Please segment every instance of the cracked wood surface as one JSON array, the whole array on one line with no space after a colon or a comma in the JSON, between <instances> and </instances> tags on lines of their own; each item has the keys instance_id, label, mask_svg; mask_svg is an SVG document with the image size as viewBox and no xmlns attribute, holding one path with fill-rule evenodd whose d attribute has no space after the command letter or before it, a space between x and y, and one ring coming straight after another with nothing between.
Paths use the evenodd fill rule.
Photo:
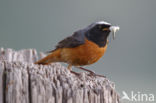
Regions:
<instances>
[{"instance_id":1,"label":"cracked wood surface","mask_svg":"<svg viewBox=\"0 0 156 103\"><path fill-rule=\"evenodd\" d=\"M59 63L54 63L48 66L38 65L33 64L38 58L38 54L36 50L32 49L23 50L17 51L15 51L11 49L5 49L5 51L2 47L0 50L0 103L119 103L119 97L116 91L115 92L115 87L113 83L106 78L100 77L92 77L87 75L87 73L83 72L78 76L71 74L69 70L64 67ZM41 58L44 56L42 53Z\"/></svg>"}]
</instances>

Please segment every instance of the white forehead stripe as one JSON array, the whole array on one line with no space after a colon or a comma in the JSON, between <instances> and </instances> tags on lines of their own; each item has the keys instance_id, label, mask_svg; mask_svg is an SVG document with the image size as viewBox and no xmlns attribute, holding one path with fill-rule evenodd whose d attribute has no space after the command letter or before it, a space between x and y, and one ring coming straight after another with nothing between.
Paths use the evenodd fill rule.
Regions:
<instances>
[{"instance_id":1,"label":"white forehead stripe","mask_svg":"<svg viewBox=\"0 0 156 103\"><path fill-rule=\"evenodd\" d=\"M109 23L104 21L100 21L95 23L100 24L112 25Z\"/></svg>"}]
</instances>

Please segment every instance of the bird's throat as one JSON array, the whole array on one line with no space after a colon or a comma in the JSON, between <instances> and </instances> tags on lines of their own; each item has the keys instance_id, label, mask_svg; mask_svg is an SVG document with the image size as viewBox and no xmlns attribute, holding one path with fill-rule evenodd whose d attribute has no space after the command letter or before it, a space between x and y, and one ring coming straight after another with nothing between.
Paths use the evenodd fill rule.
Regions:
<instances>
[{"instance_id":1,"label":"bird's throat","mask_svg":"<svg viewBox=\"0 0 156 103\"><path fill-rule=\"evenodd\" d=\"M86 34L86 38L91 41L98 45L100 47L105 47L107 43L107 39L108 35L90 35L92 36L88 35L88 37Z\"/></svg>"}]
</instances>

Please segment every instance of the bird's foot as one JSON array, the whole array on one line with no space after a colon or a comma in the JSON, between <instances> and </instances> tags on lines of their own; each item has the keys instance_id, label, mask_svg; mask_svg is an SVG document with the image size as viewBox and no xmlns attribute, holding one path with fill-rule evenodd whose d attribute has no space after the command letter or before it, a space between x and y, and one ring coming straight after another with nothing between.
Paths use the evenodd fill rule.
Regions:
<instances>
[{"instance_id":1,"label":"bird's foot","mask_svg":"<svg viewBox=\"0 0 156 103\"><path fill-rule=\"evenodd\" d=\"M80 74L76 72L72 71L70 71L71 73L76 75L79 76Z\"/></svg>"},{"instance_id":2,"label":"bird's foot","mask_svg":"<svg viewBox=\"0 0 156 103\"><path fill-rule=\"evenodd\" d=\"M95 72L91 72L87 75L89 76L93 76L96 77L94 76L102 77L106 78L106 76L97 74L93 73ZM73 71L70 71L71 73L77 76L78 76L80 75L81 74Z\"/></svg>"},{"instance_id":3,"label":"bird's foot","mask_svg":"<svg viewBox=\"0 0 156 103\"><path fill-rule=\"evenodd\" d=\"M82 67L78 67L79 69L89 72L91 74L95 74L95 72L84 68Z\"/></svg>"},{"instance_id":4,"label":"bird's foot","mask_svg":"<svg viewBox=\"0 0 156 103\"><path fill-rule=\"evenodd\" d=\"M95 76L102 77L106 78L106 76L98 74L92 73L88 74L90 76Z\"/></svg>"},{"instance_id":5,"label":"bird's foot","mask_svg":"<svg viewBox=\"0 0 156 103\"><path fill-rule=\"evenodd\" d=\"M80 67L78 68L81 69L90 73L90 74L87 75L92 76L97 76L106 78L106 76L101 75L97 74L93 71Z\"/></svg>"}]
</instances>

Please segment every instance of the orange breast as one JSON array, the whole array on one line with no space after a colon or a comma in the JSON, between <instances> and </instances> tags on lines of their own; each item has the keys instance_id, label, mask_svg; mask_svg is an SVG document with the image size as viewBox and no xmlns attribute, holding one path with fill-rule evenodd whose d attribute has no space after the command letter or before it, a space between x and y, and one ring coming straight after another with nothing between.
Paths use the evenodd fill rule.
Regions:
<instances>
[{"instance_id":1,"label":"orange breast","mask_svg":"<svg viewBox=\"0 0 156 103\"><path fill-rule=\"evenodd\" d=\"M100 47L96 44L88 40L85 40L85 44L79 46L74 48L63 48L61 51L61 57L63 61L76 66L87 65L92 64L99 60L102 57L106 50L107 46L107 45L104 47Z\"/></svg>"}]
</instances>

